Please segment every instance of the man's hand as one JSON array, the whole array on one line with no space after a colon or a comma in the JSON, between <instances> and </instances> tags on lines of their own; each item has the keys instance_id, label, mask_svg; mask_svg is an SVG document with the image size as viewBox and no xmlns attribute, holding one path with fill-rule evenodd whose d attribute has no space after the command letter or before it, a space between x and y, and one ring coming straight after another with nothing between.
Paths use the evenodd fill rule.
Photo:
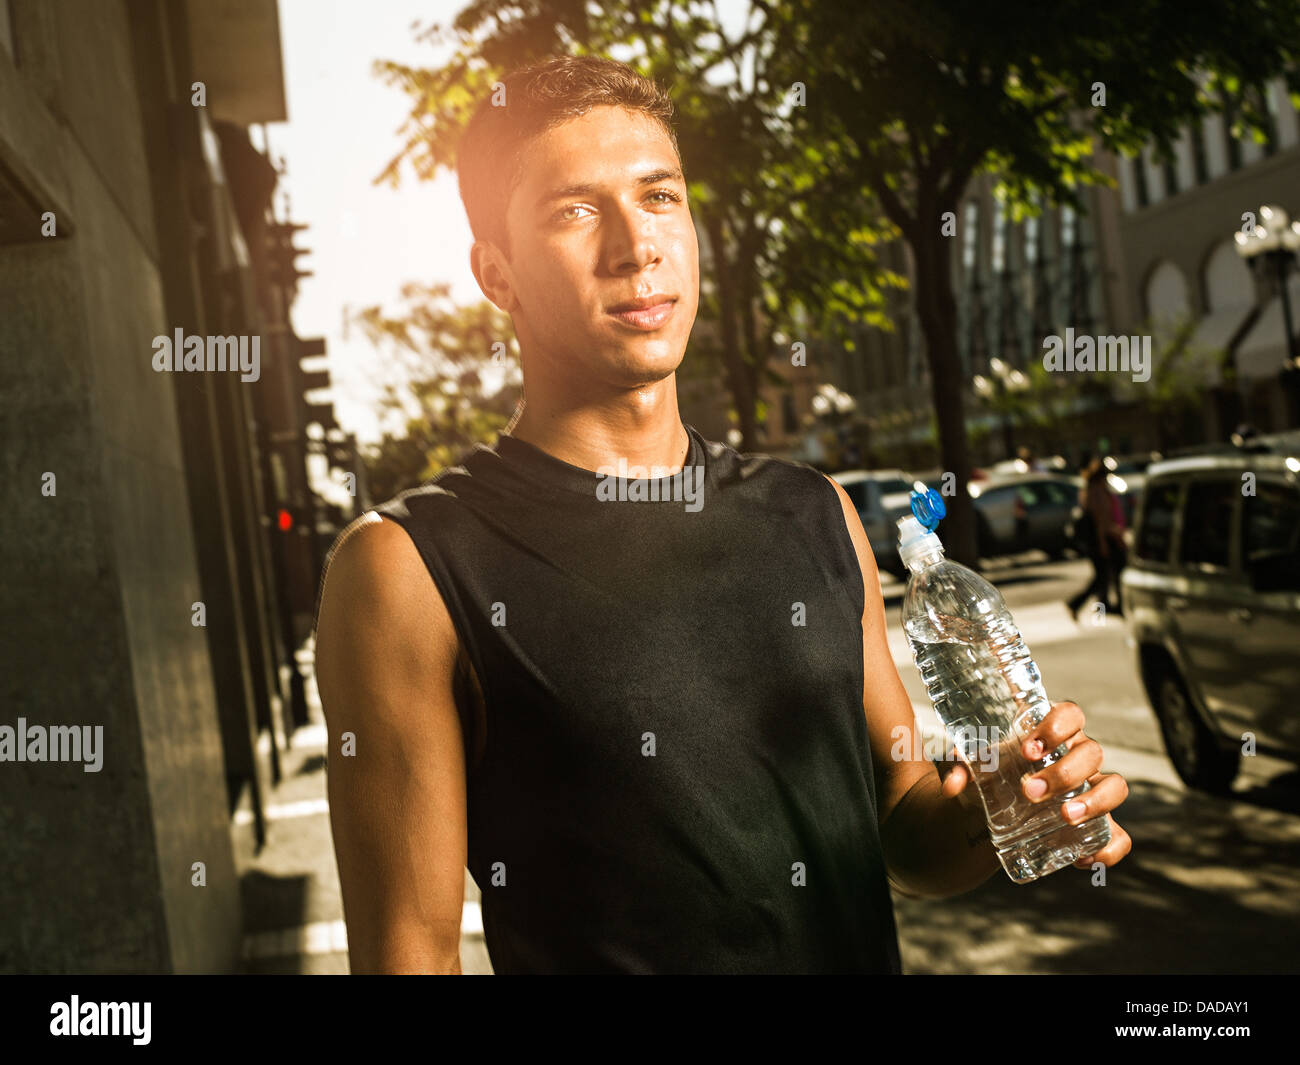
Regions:
<instances>
[{"instance_id":1,"label":"man's hand","mask_svg":"<svg viewBox=\"0 0 1300 1065\"><path fill-rule=\"evenodd\" d=\"M1104 813L1110 823L1111 841L1099 851L1075 862L1077 868L1090 868L1096 861L1108 867L1115 864L1131 851L1131 837L1109 814L1128 797L1128 784L1120 774L1099 772L1104 755L1101 746L1083 733L1084 717L1082 710L1072 702L1055 703L1041 722L1030 730L1021 745L1026 758L1035 762L1064 743L1068 749L1058 760L1038 772L1027 775L1022 782L1023 793L1034 803L1046 802L1087 782L1091 787L1087 792L1063 803L1061 812L1068 823L1078 825ZM942 782L941 793L948 798L963 796L971 774L960 760L936 763Z\"/></svg>"}]
</instances>

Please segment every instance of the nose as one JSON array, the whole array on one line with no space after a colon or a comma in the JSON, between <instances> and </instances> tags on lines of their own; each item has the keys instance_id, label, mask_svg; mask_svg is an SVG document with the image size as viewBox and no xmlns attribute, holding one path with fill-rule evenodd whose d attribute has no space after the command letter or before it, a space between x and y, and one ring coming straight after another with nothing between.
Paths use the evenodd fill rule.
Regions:
<instances>
[{"instance_id":1,"label":"nose","mask_svg":"<svg viewBox=\"0 0 1300 1065\"><path fill-rule=\"evenodd\" d=\"M661 261L660 241L656 237L654 216L641 211L634 206L624 206L614 212L609 226L608 251L607 258L611 272L618 274L635 273Z\"/></svg>"}]
</instances>

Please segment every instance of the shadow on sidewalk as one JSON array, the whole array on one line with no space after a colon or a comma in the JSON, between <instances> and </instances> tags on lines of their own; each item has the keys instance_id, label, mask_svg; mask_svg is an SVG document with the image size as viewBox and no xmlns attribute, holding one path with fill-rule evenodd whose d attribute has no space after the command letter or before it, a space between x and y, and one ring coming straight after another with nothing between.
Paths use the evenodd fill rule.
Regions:
<instances>
[{"instance_id":1,"label":"shadow on sidewalk","mask_svg":"<svg viewBox=\"0 0 1300 1065\"><path fill-rule=\"evenodd\" d=\"M969 894L946 900L896 899L904 970L913 973L1294 973L1300 941L1300 821L1286 813L1244 801L1219 799L1145 781L1130 781L1130 795L1116 815L1133 839L1133 850L1119 865L1105 870L1106 886L1092 886L1093 873L1069 867L1028 885L1015 885L1001 872Z\"/></svg>"}]
</instances>

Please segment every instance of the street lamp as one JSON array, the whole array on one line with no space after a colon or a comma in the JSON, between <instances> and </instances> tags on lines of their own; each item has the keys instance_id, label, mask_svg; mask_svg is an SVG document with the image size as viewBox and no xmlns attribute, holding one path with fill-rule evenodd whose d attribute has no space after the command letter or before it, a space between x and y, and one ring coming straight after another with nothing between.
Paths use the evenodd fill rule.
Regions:
<instances>
[{"instance_id":1,"label":"street lamp","mask_svg":"<svg viewBox=\"0 0 1300 1065\"><path fill-rule=\"evenodd\" d=\"M1261 260L1275 269L1279 283L1289 370L1300 370L1300 351L1293 326L1287 281L1287 274L1295 262L1297 252L1300 248L1300 221L1291 222L1285 209L1276 205L1263 205L1259 212L1260 223L1248 232L1237 231L1234 238L1237 252L1249 265Z\"/></svg>"},{"instance_id":2,"label":"street lamp","mask_svg":"<svg viewBox=\"0 0 1300 1065\"><path fill-rule=\"evenodd\" d=\"M995 357L988 361L992 376L974 375L972 385L977 395L1001 414L1001 425L1004 445L1008 458L1014 457L1015 451L1010 414L1010 409L1016 401L1012 398L1030 388L1030 380L1021 370L1012 368L1000 358Z\"/></svg>"},{"instance_id":3,"label":"street lamp","mask_svg":"<svg viewBox=\"0 0 1300 1065\"><path fill-rule=\"evenodd\" d=\"M853 396L839 389L831 383L821 385L811 399L810 406L816 422L825 421L836 435L841 447L847 447L851 426L851 417L857 408L857 403Z\"/></svg>"}]
</instances>

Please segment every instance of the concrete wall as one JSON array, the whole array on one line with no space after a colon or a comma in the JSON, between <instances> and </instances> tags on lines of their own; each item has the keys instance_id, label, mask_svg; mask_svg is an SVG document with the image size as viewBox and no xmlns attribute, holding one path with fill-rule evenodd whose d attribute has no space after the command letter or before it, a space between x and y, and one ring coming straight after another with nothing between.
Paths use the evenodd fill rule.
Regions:
<instances>
[{"instance_id":1,"label":"concrete wall","mask_svg":"<svg viewBox=\"0 0 1300 1065\"><path fill-rule=\"evenodd\" d=\"M26 176L31 194L57 207L61 237L0 248L0 505L6 518L0 541L0 681L4 695L0 726L17 721L104 726L103 771L86 774L80 765L0 763L0 912L0 971L217 971L235 968L240 938L239 897L231 846L220 732L205 633L191 624L191 603L201 599L172 381L151 369L152 337L172 330L165 311L136 78L136 57L125 7L118 2L12 0L17 65L0 52L0 159ZM205 862L207 887L191 887L191 863ZM42 473L57 475L57 496L41 496Z\"/></svg>"}]
</instances>

